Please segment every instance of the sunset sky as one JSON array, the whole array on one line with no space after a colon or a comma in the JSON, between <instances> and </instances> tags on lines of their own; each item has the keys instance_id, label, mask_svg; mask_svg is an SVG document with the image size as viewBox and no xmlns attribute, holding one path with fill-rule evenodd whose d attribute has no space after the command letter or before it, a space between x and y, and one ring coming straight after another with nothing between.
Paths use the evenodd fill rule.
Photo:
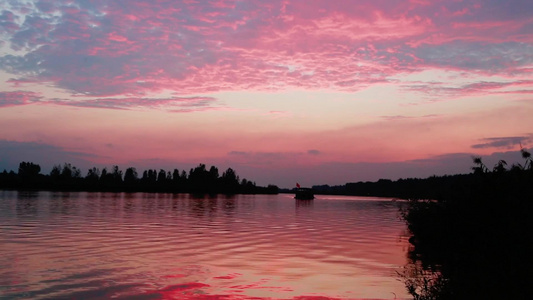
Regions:
<instances>
[{"instance_id":1,"label":"sunset sky","mask_svg":"<svg viewBox=\"0 0 533 300\"><path fill-rule=\"evenodd\" d=\"M470 172L472 155L483 155L490 167L499 159L521 163L520 146L533 147L533 0L456 0L266 1L44 0L1 0L0 11L0 170L16 170L20 161L38 162L47 174L54 164L71 163L86 172L88 167L127 167L188 170L200 163L235 169L239 175L262 185L276 184L282 187L321 184L343 184L347 182L427 176Z\"/></svg>"}]
</instances>

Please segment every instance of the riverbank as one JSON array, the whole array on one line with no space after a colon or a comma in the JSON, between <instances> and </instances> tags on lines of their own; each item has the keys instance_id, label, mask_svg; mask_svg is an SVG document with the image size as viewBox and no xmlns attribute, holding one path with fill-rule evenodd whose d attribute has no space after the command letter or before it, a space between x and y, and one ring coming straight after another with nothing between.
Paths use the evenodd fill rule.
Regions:
<instances>
[{"instance_id":1,"label":"riverbank","mask_svg":"<svg viewBox=\"0 0 533 300\"><path fill-rule=\"evenodd\" d=\"M411 234L409 256L410 261L402 275L410 293L416 299L527 299L531 298L530 284L533 280L533 260L530 255L533 251L533 189L533 169L515 168L510 170L474 172L471 181L437 201L412 200L403 215Z\"/></svg>"}]
</instances>

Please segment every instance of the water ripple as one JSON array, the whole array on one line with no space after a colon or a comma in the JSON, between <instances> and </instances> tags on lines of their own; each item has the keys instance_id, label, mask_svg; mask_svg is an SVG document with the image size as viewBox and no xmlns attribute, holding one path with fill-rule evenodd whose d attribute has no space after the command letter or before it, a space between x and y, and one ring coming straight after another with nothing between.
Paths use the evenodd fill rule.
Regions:
<instances>
[{"instance_id":1,"label":"water ripple","mask_svg":"<svg viewBox=\"0 0 533 300\"><path fill-rule=\"evenodd\" d=\"M405 262L407 243L401 237L405 227L398 217L399 203L374 199L367 200L345 197L322 197L310 202L295 202L290 195L218 197L195 198L184 194L68 193L41 192L37 193L21 193L2 191L0 195L0 243L2 247L0 261L0 299L98 299L111 297L129 299L294 299L305 296L309 299L339 299L408 297L402 284L395 277L395 273Z\"/></svg>"}]
</instances>

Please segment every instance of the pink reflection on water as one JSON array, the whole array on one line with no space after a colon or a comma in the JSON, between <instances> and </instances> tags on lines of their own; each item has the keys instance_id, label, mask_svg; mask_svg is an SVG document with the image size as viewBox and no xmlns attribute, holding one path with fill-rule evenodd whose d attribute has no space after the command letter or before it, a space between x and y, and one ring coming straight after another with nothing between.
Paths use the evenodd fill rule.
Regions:
<instances>
[{"instance_id":1,"label":"pink reflection on water","mask_svg":"<svg viewBox=\"0 0 533 300\"><path fill-rule=\"evenodd\" d=\"M223 276L219 276L213 277L216 279L233 279L239 276L242 276L242 274L238 273L232 273L234 274L230 274Z\"/></svg>"},{"instance_id":2,"label":"pink reflection on water","mask_svg":"<svg viewBox=\"0 0 533 300\"><path fill-rule=\"evenodd\" d=\"M310 295L306 296L297 296L290 298L284 298L262 297L239 295L239 293L243 292L247 289L252 288L259 288L276 289L276 287L259 287L254 284L234 287L238 290L229 291L229 294L219 294L221 295L208 294L206 288L211 287L207 284L195 282L196 283L190 283L167 286L161 289L149 291L147 291L143 294L152 298L161 299L177 299L190 300L194 299L203 300L213 300L217 299L224 300L359 300L355 298L342 298ZM267 279L261 281L261 283L268 281ZM285 291L282 288L280 292Z\"/></svg>"},{"instance_id":3,"label":"pink reflection on water","mask_svg":"<svg viewBox=\"0 0 533 300\"><path fill-rule=\"evenodd\" d=\"M253 282L244 279L248 284L232 285L221 294L213 293L213 289L218 288L209 284L198 282L192 282L169 285L159 289L146 291L141 295L149 296L149 299L178 299L191 300L195 299L204 300L212 300L216 299L225 300L364 300L371 300L375 298L352 298L344 296L342 297L318 295L302 295L290 297L254 296L249 294L254 290L265 290L271 292L288 294L295 291L287 286L282 286L268 285L271 279L263 278ZM243 276L239 273L233 273L225 275L211 277L214 280L232 280ZM161 276L164 278L182 278L186 276L182 274ZM396 294L392 292L391 297L385 299L397 299Z\"/></svg>"},{"instance_id":4,"label":"pink reflection on water","mask_svg":"<svg viewBox=\"0 0 533 300\"><path fill-rule=\"evenodd\" d=\"M189 283L167 286L161 289L148 291L145 291L144 295L150 295L161 296L161 299L182 299L190 297L191 295L196 297L199 292L200 292L202 288L209 287L209 285L196 282L192 282L194 283Z\"/></svg>"},{"instance_id":5,"label":"pink reflection on water","mask_svg":"<svg viewBox=\"0 0 533 300\"><path fill-rule=\"evenodd\" d=\"M16 296L23 292L40 293L49 298L56 297L79 299L99 293L123 299L249 299L268 300L396 299L407 298L405 287L394 275L405 262L407 242L398 237L405 226L398 218L398 203L376 199L355 199L351 197L320 197L305 206L299 206L290 195L221 197L197 199L187 195L157 194L129 194L83 193L70 195L42 193L40 198L5 200L0 214L7 225L0 228L0 240L4 254L0 262L0 286L8 286L7 295ZM71 286L83 288L81 292L70 298Z\"/></svg>"},{"instance_id":6,"label":"pink reflection on water","mask_svg":"<svg viewBox=\"0 0 533 300\"><path fill-rule=\"evenodd\" d=\"M165 275L161 277L163 278L182 278L187 276L184 274L172 274L170 275Z\"/></svg>"}]
</instances>

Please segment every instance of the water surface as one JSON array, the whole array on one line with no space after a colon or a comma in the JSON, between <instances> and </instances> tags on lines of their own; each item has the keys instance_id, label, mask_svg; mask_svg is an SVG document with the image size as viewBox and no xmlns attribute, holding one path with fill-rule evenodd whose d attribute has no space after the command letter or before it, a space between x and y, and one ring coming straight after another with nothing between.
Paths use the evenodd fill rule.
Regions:
<instances>
[{"instance_id":1,"label":"water surface","mask_svg":"<svg viewBox=\"0 0 533 300\"><path fill-rule=\"evenodd\" d=\"M405 264L408 244L405 238L405 226L398 216L399 203L386 199L332 196L318 196L314 201L296 201L289 194L198 197L186 194L31 192L0 191L0 297L7 299L45 299L49 298L88 299L114 298L123 299L351 299L395 299L408 298L404 285L397 275Z\"/></svg>"}]
</instances>

